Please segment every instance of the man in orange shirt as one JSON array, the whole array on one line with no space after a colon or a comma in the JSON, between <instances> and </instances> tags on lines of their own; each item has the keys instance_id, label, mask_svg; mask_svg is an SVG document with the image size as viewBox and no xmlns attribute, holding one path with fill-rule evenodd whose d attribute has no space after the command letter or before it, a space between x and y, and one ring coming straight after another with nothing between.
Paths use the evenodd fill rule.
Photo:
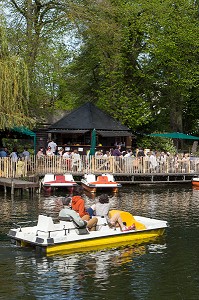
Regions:
<instances>
[{"instance_id":1,"label":"man in orange shirt","mask_svg":"<svg viewBox=\"0 0 199 300\"><path fill-rule=\"evenodd\" d=\"M85 228L85 226L87 227L89 231L91 231L96 230L96 226L98 221L96 217L93 218L88 221L82 218L72 209L71 208L71 204L72 200L71 197L68 197L62 200L62 201L64 208L60 211L59 216L60 218L71 217L74 221L75 224L81 228Z\"/></svg>"},{"instance_id":2,"label":"man in orange shirt","mask_svg":"<svg viewBox=\"0 0 199 300\"><path fill-rule=\"evenodd\" d=\"M81 196L82 192L82 188L79 186L77 187L76 187L73 193L72 202L72 209L77 212L82 219L83 220L89 221L90 219L90 217L88 213L85 208L85 202L83 198Z\"/></svg>"}]
</instances>

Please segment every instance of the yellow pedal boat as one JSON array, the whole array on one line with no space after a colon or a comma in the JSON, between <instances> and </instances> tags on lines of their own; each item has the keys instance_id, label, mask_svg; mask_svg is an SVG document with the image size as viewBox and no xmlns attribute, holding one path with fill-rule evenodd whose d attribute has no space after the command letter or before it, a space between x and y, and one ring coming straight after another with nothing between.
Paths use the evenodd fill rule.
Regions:
<instances>
[{"instance_id":1,"label":"yellow pedal boat","mask_svg":"<svg viewBox=\"0 0 199 300\"><path fill-rule=\"evenodd\" d=\"M164 232L167 227L167 221L160 220L137 216L132 216L129 212L114 210L110 211L110 216L119 211L123 221L128 226L135 224L135 229L122 232L119 227L110 228L105 218L97 216L98 220L96 231L88 231L87 228L82 229L78 228L73 222L60 220L59 222L55 223L51 217L43 215L38 216L37 224L33 226L22 226L22 223L15 224L15 228L10 229L8 235L17 246L26 247L32 247L48 256L57 254L70 253L94 250L105 248L112 248L126 244L138 243L154 239L164 234Z\"/></svg>"}]
</instances>

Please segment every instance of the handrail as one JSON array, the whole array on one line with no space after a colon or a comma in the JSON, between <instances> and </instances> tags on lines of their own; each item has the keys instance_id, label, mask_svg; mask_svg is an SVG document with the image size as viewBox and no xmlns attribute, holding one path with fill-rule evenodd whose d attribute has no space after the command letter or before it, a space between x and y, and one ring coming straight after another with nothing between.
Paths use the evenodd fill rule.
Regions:
<instances>
[{"instance_id":1,"label":"handrail","mask_svg":"<svg viewBox=\"0 0 199 300\"><path fill-rule=\"evenodd\" d=\"M154 166L148 157L127 157L129 158L109 156L111 157L100 157L81 155L80 159L76 160L69 158L66 159L60 156L45 156L39 159L36 155L32 155L29 160L19 160L14 163L10 157L0 158L0 177L7 178L25 178L29 176L41 176L48 173L57 174L62 174L69 173L74 175L90 173L99 174L107 173L114 174L130 175L137 174L150 174L148 173L161 174L178 173L195 174L199 174L199 157L192 157L176 159L176 156L168 156L163 163L157 156L156 162Z\"/></svg>"}]
</instances>

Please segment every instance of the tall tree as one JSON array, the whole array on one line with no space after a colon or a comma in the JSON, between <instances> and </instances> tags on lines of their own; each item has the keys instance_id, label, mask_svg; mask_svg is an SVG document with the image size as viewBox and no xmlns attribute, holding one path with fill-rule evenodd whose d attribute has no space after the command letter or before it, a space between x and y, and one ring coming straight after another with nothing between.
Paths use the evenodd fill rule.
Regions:
<instances>
[{"instance_id":1,"label":"tall tree","mask_svg":"<svg viewBox=\"0 0 199 300\"><path fill-rule=\"evenodd\" d=\"M25 1L13 0L4 0L4 2L10 4L14 10L15 30L14 34L19 34L19 42L14 48L25 55L31 75L31 107L49 107L57 103L57 107L66 107L67 103L77 105L85 101L95 101L99 107L104 108L114 117L119 119L133 129L145 125L157 128L182 131L185 127L183 123L187 115L195 114L190 105L192 99L196 99L198 94L198 30L198 5L196 1L178 0L150 0L135 1L129 0L74 0L48 1L29 0ZM72 32L79 38L79 43L72 57L61 45L60 34L65 30L70 31L75 28ZM193 120L197 124L197 116ZM16 18L17 14L22 18Z\"/></svg>"},{"instance_id":2,"label":"tall tree","mask_svg":"<svg viewBox=\"0 0 199 300\"><path fill-rule=\"evenodd\" d=\"M91 69L90 74L94 69L97 76L97 97L99 106L106 108L114 117L118 118L131 127L135 128L154 119L159 119L159 126L164 123L167 117L167 129L183 131L183 115L187 110L191 95L191 89L198 90L198 35L199 31L198 20L198 7L195 1L166 0L138 1L114 0L88 1L73 1L73 18L84 41L82 48L89 47L95 56L95 65L90 65ZM85 68L89 66L90 61L85 63Z\"/></svg>"},{"instance_id":3,"label":"tall tree","mask_svg":"<svg viewBox=\"0 0 199 300\"><path fill-rule=\"evenodd\" d=\"M68 24L66 17L67 6L65 1L58 1L26 0L22 1L16 0L3 0L7 8L6 12L8 15L10 39L14 41L12 48L13 51L18 52L23 56L28 68L30 84L30 109L33 115L39 115L42 108L53 106L55 99L55 93L57 82L55 84L55 77L51 74L56 71L58 65L63 66L66 61L66 50L62 47L63 43L63 37ZM60 52L60 46L62 50L62 56Z\"/></svg>"},{"instance_id":4,"label":"tall tree","mask_svg":"<svg viewBox=\"0 0 199 300\"><path fill-rule=\"evenodd\" d=\"M5 25L2 16L0 16L0 128L1 130L13 128L15 126L31 126L34 120L29 117L28 109L29 97L29 84L27 67L22 58L18 56L14 56L10 54L5 31Z\"/></svg>"},{"instance_id":5,"label":"tall tree","mask_svg":"<svg viewBox=\"0 0 199 300\"><path fill-rule=\"evenodd\" d=\"M170 130L177 131L183 131L185 128L188 103L191 99L191 89L198 90L198 72L199 42L197 38L199 34L198 17L198 8L193 1L172 1L168 0L163 2L155 0L145 4L145 9L143 13L147 18L146 27L147 38L146 43L146 52L147 58L145 66L145 72L152 74L151 79L151 85L159 96L152 100L152 105L156 106L158 115L163 117L167 114L169 118Z\"/></svg>"},{"instance_id":6,"label":"tall tree","mask_svg":"<svg viewBox=\"0 0 199 300\"><path fill-rule=\"evenodd\" d=\"M105 109L114 117L131 127L141 124L149 122L150 118L150 107L146 100L142 96L140 89L140 82L144 80L144 76L142 76L138 60L138 56L142 48L141 41L143 33L139 32L139 28L135 29L130 38L130 32L134 30L129 27L130 22L128 18L133 13L136 17L137 11L129 7L125 9L123 1L113 2L115 1L77 1L72 3L70 7L71 11L72 19L76 25L83 41L79 56L76 62L76 66L80 65L86 70L89 75L89 81L84 82L84 88L87 83L88 89L92 90L93 101L97 101L99 107ZM126 42L131 40L130 48ZM137 34L132 39L134 31ZM78 73L74 79L78 80ZM88 80L88 76L83 78ZM80 75L84 72L81 70ZM81 99L85 97L81 96Z\"/></svg>"}]
</instances>

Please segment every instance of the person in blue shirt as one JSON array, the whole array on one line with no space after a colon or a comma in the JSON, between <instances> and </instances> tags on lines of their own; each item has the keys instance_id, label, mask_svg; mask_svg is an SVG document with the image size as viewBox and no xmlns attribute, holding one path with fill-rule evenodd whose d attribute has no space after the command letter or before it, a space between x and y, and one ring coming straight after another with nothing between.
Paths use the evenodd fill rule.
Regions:
<instances>
[{"instance_id":1,"label":"person in blue shirt","mask_svg":"<svg viewBox=\"0 0 199 300\"><path fill-rule=\"evenodd\" d=\"M5 147L2 147L0 150L0 157L7 157L7 152L5 151Z\"/></svg>"}]
</instances>

